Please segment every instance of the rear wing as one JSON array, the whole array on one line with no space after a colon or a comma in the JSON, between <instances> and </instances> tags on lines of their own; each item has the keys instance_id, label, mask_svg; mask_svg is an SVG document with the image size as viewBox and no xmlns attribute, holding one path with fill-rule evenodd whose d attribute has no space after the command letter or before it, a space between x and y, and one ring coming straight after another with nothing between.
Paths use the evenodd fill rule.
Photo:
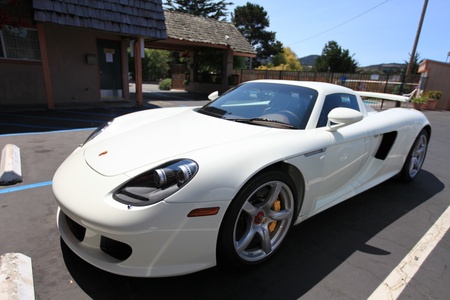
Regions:
<instances>
[{"instance_id":1,"label":"rear wing","mask_svg":"<svg viewBox=\"0 0 450 300\"><path fill-rule=\"evenodd\" d=\"M360 91L356 91L356 93L365 98L372 98L388 100L397 101L402 102L409 103L412 98L413 98L417 91L417 89L408 94L398 95L382 93L372 92Z\"/></svg>"}]
</instances>

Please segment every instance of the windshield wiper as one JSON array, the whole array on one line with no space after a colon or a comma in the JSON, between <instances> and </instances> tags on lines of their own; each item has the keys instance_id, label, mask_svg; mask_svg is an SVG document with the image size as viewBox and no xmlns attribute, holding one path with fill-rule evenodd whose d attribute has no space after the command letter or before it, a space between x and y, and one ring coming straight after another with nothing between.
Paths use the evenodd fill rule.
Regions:
<instances>
[{"instance_id":1,"label":"windshield wiper","mask_svg":"<svg viewBox=\"0 0 450 300\"><path fill-rule=\"evenodd\" d=\"M221 118L222 117L226 114L227 114L227 111L211 106L205 106L198 110L198 112L208 115Z\"/></svg>"},{"instance_id":2,"label":"windshield wiper","mask_svg":"<svg viewBox=\"0 0 450 300\"><path fill-rule=\"evenodd\" d=\"M290 124L286 123L276 120L264 118L236 118L234 119L226 119L232 121L250 124L263 125L267 125L275 127L288 128L293 129L297 129L299 128Z\"/></svg>"}]
</instances>

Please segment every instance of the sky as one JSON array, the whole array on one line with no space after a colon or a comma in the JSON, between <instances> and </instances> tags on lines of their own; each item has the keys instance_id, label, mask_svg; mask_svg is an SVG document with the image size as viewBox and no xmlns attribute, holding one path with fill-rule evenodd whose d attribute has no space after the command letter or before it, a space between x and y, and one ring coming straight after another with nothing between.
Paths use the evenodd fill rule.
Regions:
<instances>
[{"instance_id":1,"label":"sky","mask_svg":"<svg viewBox=\"0 0 450 300\"><path fill-rule=\"evenodd\" d=\"M384 63L401 63L408 62L412 51L421 15L425 0L257 0L228 0L235 4L230 6L227 12L234 12L235 6L245 6L247 2L262 6L268 14L270 25L266 30L276 32L276 39L282 43L284 47L289 47L299 58L314 54L321 55L324 46L330 41L336 41L343 49L347 49L361 67ZM448 55L450 51L450 0L428 0L428 3L416 52L420 60L427 59L444 62L450 62Z\"/></svg>"}]
</instances>

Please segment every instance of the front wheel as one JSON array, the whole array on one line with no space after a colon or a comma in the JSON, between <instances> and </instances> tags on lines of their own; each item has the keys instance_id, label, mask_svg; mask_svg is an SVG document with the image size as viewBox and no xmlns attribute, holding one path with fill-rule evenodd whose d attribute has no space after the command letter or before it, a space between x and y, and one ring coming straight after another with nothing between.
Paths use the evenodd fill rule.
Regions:
<instances>
[{"instance_id":1,"label":"front wheel","mask_svg":"<svg viewBox=\"0 0 450 300\"><path fill-rule=\"evenodd\" d=\"M232 267L243 267L260 263L269 258L279 248L286 236L291 226L295 209L294 194L294 185L289 176L279 171L271 171L260 175L251 180L238 194L231 204L225 216L220 230L217 250L219 266Z\"/></svg>"},{"instance_id":2,"label":"front wheel","mask_svg":"<svg viewBox=\"0 0 450 300\"><path fill-rule=\"evenodd\" d=\"M417 137L407 157L404 165L399 175L400 179L407 182L414 180L421 169L427 152L429 140L429 135L426 130L422 129L422 130Z\"/></svg>"}]
</instances>

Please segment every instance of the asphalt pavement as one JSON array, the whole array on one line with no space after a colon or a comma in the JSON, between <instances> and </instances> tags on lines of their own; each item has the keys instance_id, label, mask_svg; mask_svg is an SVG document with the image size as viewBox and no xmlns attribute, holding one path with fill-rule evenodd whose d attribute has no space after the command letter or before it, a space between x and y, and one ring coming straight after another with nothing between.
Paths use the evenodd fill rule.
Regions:
<instances>
[{"instance_id":1,"label":"asphalt pavement","mask_svg":"<svg viewBox=\"0 0 450 300\"><path fill-rule=\"evenodd\" d=\"M51 188L52 177L58 166L97 126L115 116L141 109L155 109L162 106L197 106L207 102L205 98L190 100L183 94L172 95L172 99L156 94L154 99L147 95L144 107L126 104L90 108L49 111L12 111L0 113L0 147L15 143L21 150L23 182L9 186L0 186L0 253L21 253L31 258L36 299L294 299L367 299L394 270L404 271L399 264L407 257L450 206L450 157L449 153L450 111L425 111L433 127L428 154L422 171L413 183L405 184L390 180L310 219L293 228L285 243L277 255L261 266L244 272L224 273L214 268L186 276L153 279L125 277L108 273L91 266L72 253L60 239L56 226L56 205ZM397 299L447 299L450 292L450 233L445 231L429 255L415 255L411 260L419 266ZM151 90L143 94L159 93Z\"/></svg>"},{"instance_id":2,"label":"asphalt pavement","mask_svg":"<svg viewBox=\"0 0 450 300\"><path fill-rule=\"evenodd\" d=\"M57 105L55 110L44 109L36 107L32 109L28 109L20 106L14 107L6 107L0 108L0 134L58 131L85 128L95 128L109 121L115 117L125 114L141 110L158 108L163 107L186 106L201 106L208 102L206 94L188 92L176 90L166 91L160 91L157 84L143 84L143 96L144 100L142 106L138 106L134 98L134 84L130 84L131 101L99 101L98 103Z\"/></svg>"}]
</instances>

